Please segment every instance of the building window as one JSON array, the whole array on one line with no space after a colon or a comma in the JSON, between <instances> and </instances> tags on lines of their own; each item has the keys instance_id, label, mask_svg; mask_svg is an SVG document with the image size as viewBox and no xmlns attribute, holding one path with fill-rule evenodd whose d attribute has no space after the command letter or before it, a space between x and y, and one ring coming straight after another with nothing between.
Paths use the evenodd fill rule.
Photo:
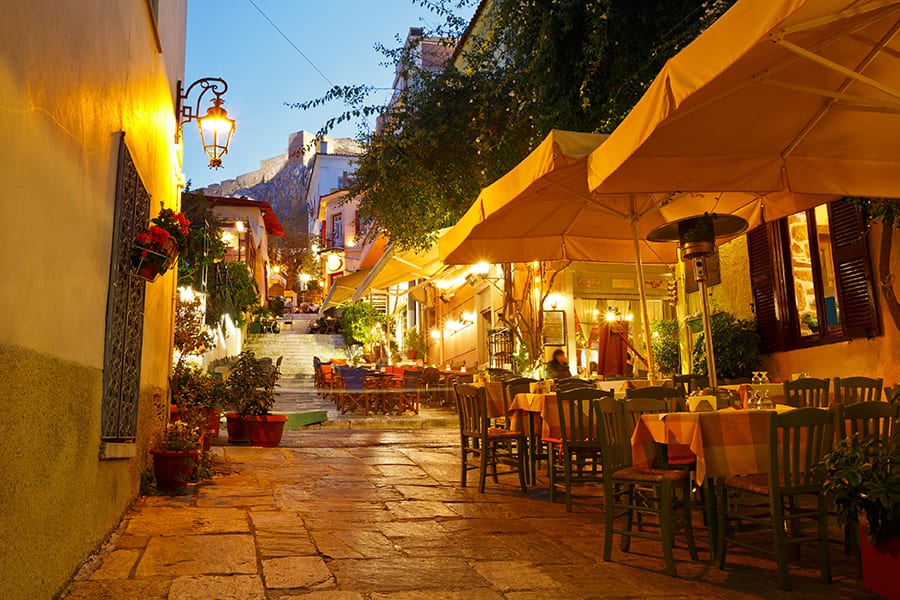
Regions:
<instances>
[{"instance_id":1,"label":"building window","mask_svg":"<svg viewBox=\"0 0 900 600\"><path fill-rule=\"evenodd\" d=\"M343 216L341 213L333 215L332 220L332 240L331 247L336 248L344 248L344 239Z\"/></svg>"},{"instance_id":2,"label":"building window","mask_svg":"<svg viewBox=\"0 0 900 600\"><path fill-rule=\"evenodd\" d=\"M145 284L142 279L131 276L130 241L135 238L136 233L148 225L150 196L141 180L125 143L123 132L120 139L113 239L107 304L106 337L104 351L103 390L101 437L104 442L133 442L136 438L141 362Z\"/></svg>"},{"instance_id":3,"label":"building window","mask_svg":"<svg viewBox=\"0 0 900 600\"><path fill-rule=\"evenodd\" d=\"M871 337L881 333L864 221L858 208L853 203L837 200L756 228L748 234L748 244L752 287L757 324L765 352L788 350L847 340L857 337Z\"/></svg>"}]
</instances>

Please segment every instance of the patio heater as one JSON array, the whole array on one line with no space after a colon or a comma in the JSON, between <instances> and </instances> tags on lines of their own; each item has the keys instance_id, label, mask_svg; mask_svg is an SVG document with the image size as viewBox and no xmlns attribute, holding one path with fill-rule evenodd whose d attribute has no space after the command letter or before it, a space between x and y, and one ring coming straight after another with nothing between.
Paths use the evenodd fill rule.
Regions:
<instances>
[{"instance_id":1,"label":"patio heater","mask_svg":"<svg viewBox=\"0 0 900 600\"><path fill-rule=\"evenodd\" d=\"M732 215L705 214L684 219L661 226L650 232L647 237L648 241L665 242L678 241L683 261L692 261L699 287L707 365L710 387L715 389L717 385L707 290L708 273L707 268L707 259L716 253L715 239L731 237L741 233L748 227L748 222L741 217Z\"/></svg>"}]
</instances>

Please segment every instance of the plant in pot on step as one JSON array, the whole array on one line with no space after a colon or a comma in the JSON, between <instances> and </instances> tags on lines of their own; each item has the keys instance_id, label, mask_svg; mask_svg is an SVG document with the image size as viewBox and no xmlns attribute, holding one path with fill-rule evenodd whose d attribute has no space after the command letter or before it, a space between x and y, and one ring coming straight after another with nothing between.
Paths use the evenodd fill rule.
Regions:
<instances>
[{"instance_id":1,"label":"plant in pot on step","mask_svg":"<svg viewBox=\"0 0 900 600\"><path fill-rule=\"evenodd\" d=\"M425 353L425 342L417 327L408 327L404 333L404 348L410 360L416 360L421 355L424 359Z\"/></svg>"},{"instance_id":2,"label":"plant in pot on step","mask_svg":"<svg viewBox=\"0 0 900 600\"><path fill-rule=\"evenodd\" d=\"M153 468L157 488L164 491L175 492L184 489L198 468L201 450L200 431L182 420L168 424L156 447L151 448L150 452L153 458Z\"/></svg>"},{"instance_id":3,"label":"plant in pot on step","mask_svg":"<svg viewBox=\"0 0 900 600\"><path fill-rule=\"evenodd\" d=\"M231 405L235 408L245 431L247 439L251 445L270 447L277 447L280 442L287 417L283 415L270 414L275 401L275 390L280 374L280 357L274 365L270 359L258 359L253 351L245 350L239 356L227 380L227 387ZM229 442L232 442L232 433L229 429Z\"/></svg>"},{"instance_id":4,"label":"plant in pot on step","mask_svg":"<svg viewBox=\"0 0 900 600\"><path fill-rule=\"evenodd\" d=\"M226 392L225 383L203 370L192 366L181 365L177 366L172 379L173 401L177 411L177 418L192 427L199 429L203 434L203 440L204 450L209 450L210 441L219 434L221 410L226 400Z\"/></svg>"},{"instance_id":5,"label":"plant in pot on step","mask_svg":"<svg viewBox=\"0 0 900 600\"><path fill-rule=\"evenodd\" d=\"M895 579L900 567L900 450L896 433L892 443L887 444L875 435L864 436L855 435L837 442L832 452L825 456L823 463L827 473L823 489L836 512L839 523L847 528L848 535L857 542L850 545L860 549L863 580L866 588L887 598L900 598L900 592ZM861 516L865 522L861 525Z\"/></svg>"}]
</instances>

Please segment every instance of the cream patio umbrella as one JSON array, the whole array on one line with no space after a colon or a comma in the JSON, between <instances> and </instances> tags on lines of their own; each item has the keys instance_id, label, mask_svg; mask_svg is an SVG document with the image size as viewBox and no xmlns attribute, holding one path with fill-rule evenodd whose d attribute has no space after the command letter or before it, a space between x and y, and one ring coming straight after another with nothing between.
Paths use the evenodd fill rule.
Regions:
<instances>
[{"instance_id":1,"label":"cream patio umbrella","mask_svg":"<svg viewBox=\"0 0 900 600\"><path fill-rule=\"evenodd\" d=\"M731 190L762 193L785 190L803 193L887 197L897 196L900 180L900 0L740 0L685 49L669 60L636 106L600 150L588 157L589 189L601 193ZM789 214L793 209L768 202L766 218Z\"/></svg>"},{"instance_id":2,"label":"cream patio umbrella","mask_svg":"<svg viewBox=\"0 0 900 600\"><path fill-rule=\"evenodd\" d=\"M900 129L900 0L742 0L667 63L642 98L605 143L587 159L591 194L613 198L618 194L642 195L705 190L747 191L756 194L755 211L770 220L808 209L841 195L895 196L900 182L900 146L895 142ZM707 313L704 309L708 359L712 354Z\"/></svg>"},{"instance_id":3,"label":"cream patio umbrella","mask_svg":"<svg viewBox=\"0 0 900 600\"><path fill-rule=\"evenodd\" d=\"M440 258L447 264L497 263L559 260L635 263L642 314L644 343L648 353L648 376L655 378L644 288L643 263L672 264L677 261L677 244L646 241L647 234L661 225L703 212L737 214L753 224L760 223L759 205L754 194L690 194L676 202L672 194L633 194L591 195L587 186L587 156L607 140L605 135L553 130L534 151L509 172L482 191L471 208L439 241Z\"/></svg>"}]
</instances>

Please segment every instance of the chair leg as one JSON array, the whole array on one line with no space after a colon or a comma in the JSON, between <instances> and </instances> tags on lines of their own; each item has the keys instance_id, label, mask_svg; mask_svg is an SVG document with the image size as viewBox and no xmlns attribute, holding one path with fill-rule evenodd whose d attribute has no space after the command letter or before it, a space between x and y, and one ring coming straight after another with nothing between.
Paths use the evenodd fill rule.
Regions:
<instances>
[{"instance_id":1,"label":"chair leg","mask_svg":"<svg viewBox=\"0 0 900 600\"><path fill-rule=\"evenodd\" d=\"M461 487L466 488L467 474L468 469L467 467L468 453L469 453L466 439L464 436L461 440L462 457L461 472Z\"/></svg>"},{"instance_id":2,"label":"chair leg","mask_svg":"<svg viewBox=\"0 0 900 600\"><path fill-rule=\"evenodd\" d=\"M821 578L824 583L831 584L830 555L828 545L828 516L826 502L821 494L817 499L817 505L819 513L818 522L819 547ZM861 564L857 561L858 568ZM856 531L858 535L858 527Z\"/></svg>"},{"instance_id":3,"label":"chair leg","mask_svg":"<svg viewBox=\"0 0 900 600\"><path fill-rule=\"evenodd\" d=\"M718 510L717 539L716 546L718 553L718 569L724 569L726 558L726 537L727 517L728 497L722 479L717 480L716 497L719 504Z\"/></svg>"},{"instance_id":4,"label":"chair leg","mask_svg":"<svg viewBox=\"0 0 900 600\"><path fill-rule=\"evenodd\" d=\"M572 471L572 462L571 453L567 452L563 459L564 463L564 473L565 495L566 511L571 513L572 507L571 489Z\"/></svg>"},{"instance_id":5,"label":"chair leg","mask_svg":"<svg viewBox=\"0 0 900 600\"><path fill-rule=\"evenodd\" d=\"M773 539L779 582L782 590L787 591L791 591L791 586L788 563L788 552L786 540L784 512L784 508L780 498L770 498L773 532Z\"/></svg>"},{"instance_id":6,"label":"chair leg","mask_svg":"<svg viewBox=\"0 0 900 600\"><path fill-rule=\"evenodd\" d=\"M515 441L516 447L516 451L520 486L523 493L527 491L526 484L526 478L527 474L526 469L526 455L527 449L522 446L521 440Z\"/></svg>"},{"instance_id":7,"label":"chair leg","mask_svg":"<svg viewBox=\"0 0 900 600\"><path fill-rule=\"evenodd\" d=\"M627 497L627 504L628 508L624 515L625 523L623 527L622 540L621 538L620 549L624 552L628 552L630 548L631 533L633 525L634 515L634 505L635 485L630 483L626 484L622 484L628 486L624 492Z\"/></svg>"},{"instance_id":8,"label":"chair leg","mask_svg":"<svg viewBox=\"0 0 900 600\"><path fill-rule=\"evenodd\" d=\"M673 498L673 492L670 480L663 480L659 488L659 496L658 500L661 505L660 522L664 561L665 561L665 571L669 576L677 577L675 566L673 553L674 539L674 531L672 526Z\"/></svg>"},{"instance_id":9,"label":"chair leg","mask_svg":"<svg viewBox=\"0 0 900 600\"><path fill-rule=\"evenodd\" d=\"M487 473L488 462L490 451L490 441L481 448L479 476L479 493L485 493L485 488Z\"/></svg>"},{"instance_id":10,"label":"chair leg","mask_svg":"<svg viewBox=\"0 0 900 600\"><path fill-rule=\"evenodd\" d=\"M548 462L549 462L549 470L548 475L549 481L550 499L551 503L556 502L556 459L555 452L551 450Z\"/></svg>"},{"instance_id":11,"label":"chair leg","mask_svg":"<svg viewBox=\"0 0 900 600\"><path fill-rule=\"evenodd\" d=\"M617 484L613 482L604 486L605 522L604 551L604 561L610 561L612 552L613 538L614 520L615 516L614 509L615 498L617 493Z\"/></svg>"},{"instance_id":12,"label":"chair leg","mask_svg":"<svg viewBox=\"0 0 900 600\"><path fill-rule=\"evenodd\" d=\"M686 483L684 489L684 501L683 503L685 536L691 559L695 561L699 560L697 550L694 542L692 522L692 486L690 478Z\"/></svg>"}]
</instances>

